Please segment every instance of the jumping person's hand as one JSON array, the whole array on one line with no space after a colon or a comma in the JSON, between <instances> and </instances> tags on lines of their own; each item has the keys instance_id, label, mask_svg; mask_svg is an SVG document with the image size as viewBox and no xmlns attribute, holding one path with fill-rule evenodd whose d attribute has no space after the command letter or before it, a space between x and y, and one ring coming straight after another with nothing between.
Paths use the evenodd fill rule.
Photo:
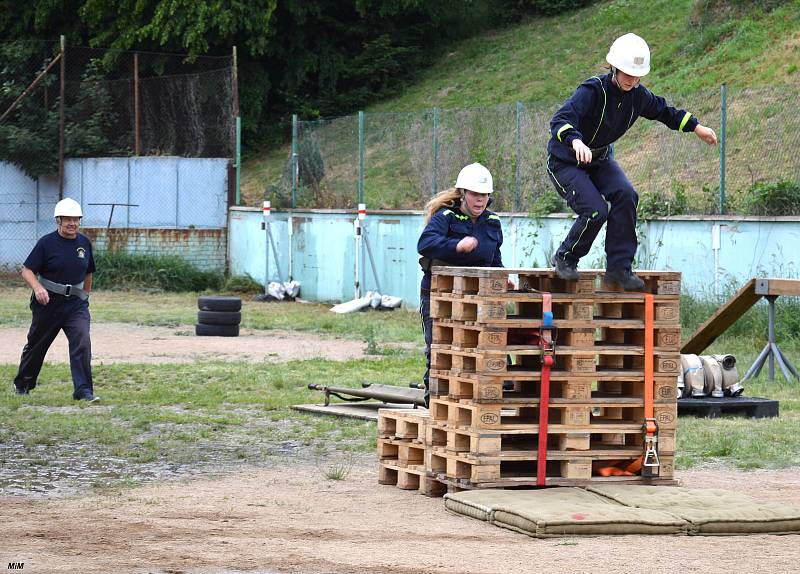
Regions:
<instances>
[{"instance_id":1,"label":"jumping person's hand","mask_svg":"<svg viewBox=\"0 0 800 574\"><path fill-rule=\"evenodd\" d=\"M576 154L577 161L587 164L591 163L592 159L592 154L591 149L587 146L580 139L576 139L572 141L572 146Z\"/></svg>"},{"instance_id":2,"label":"jumping person's hand","mask_svg":"<svg viewBox=\"0 0 800 574\"><path fill-rule=\"evenodd\" d=\"M697 137L709 145L717 145L717 137L713 129L707 127L702 125L698 124L694 131Z\"/></svg>"},{"instance_id":3,"label":"jumping person's hand","mask_svg":"<svg viewBox=\"0 0 800 574\"><path fill-rule=\"evenodd\" d=\"M471 252L478 246L478 242L476 238L471 236L466 236L457 243L456 250L459 253L467 253Z\"/></svg>"},{"instance_id":4,"label":"jumping person's hand","mask_svg":"<svg viewBox=\"0 0 800 574\"><path fill-rule=\"evenodd\" d=\"M49 294L47 290L40 286L34 290L34 294L37 301L42 305L47 305L49 302Z\"/></svg>"}]
</instances>

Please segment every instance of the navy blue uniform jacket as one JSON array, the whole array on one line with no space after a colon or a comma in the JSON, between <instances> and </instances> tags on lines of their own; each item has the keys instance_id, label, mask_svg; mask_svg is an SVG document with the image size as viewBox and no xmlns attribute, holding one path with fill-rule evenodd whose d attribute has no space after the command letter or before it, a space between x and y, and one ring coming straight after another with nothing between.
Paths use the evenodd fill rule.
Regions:
<instances>
[{"instance_id":1,"label":"navy blue uniform jacket","mask_svg":"<svg viewBox=\"0 0 800 574\"><path fill-rule=\"evenodd\" d=\"M551 136L548 145L548 153L556 159L576 165L577 161L572 145L572 140L579 139L589 147L595 149L613 144L631 127L640 116L653 120L657 120L674 130L693 132L699 121L687 111L669 106L664 98L655 95L641 84L625 93L612 83L612 73L601 76L595 76L584 81L567 100L553 117L550 124Z\"/></svg>"},{"instance_id":2,"label":"navy blue uniform jacket","mask_svg":"<svg viewBox=\"0 0 800 574\"><path fill-rule=\"evenodd\" d=\"M464 215L457 206L451 208L442 208L434 214L419 238L417 247L419 254L431 260L438 260L454 266L503 267L500 250L503 240L500 218L491 211L485 210L474 223L469 216ZM459 241L468 235L477 238L478 245L471 253L458 253L455 248ZM421 285L422 289L430 289L431 277L430 270L426 269Z\"/></svg>"}]
</instances>

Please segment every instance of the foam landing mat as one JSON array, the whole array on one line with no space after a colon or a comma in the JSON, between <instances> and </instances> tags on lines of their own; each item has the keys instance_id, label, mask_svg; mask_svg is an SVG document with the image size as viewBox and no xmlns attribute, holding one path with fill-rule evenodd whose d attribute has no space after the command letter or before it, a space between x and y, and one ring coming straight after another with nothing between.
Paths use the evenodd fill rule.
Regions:
<instances>
[{"instance_id":1,"label":"foam landing mat","mask_svg":"<svg viewBox=\"0 0 800 574\"><path fill-rule=\"evenodd\" d=\"M599 485L585 488L561 487L536 490L503 490L479 489L445 494L445 505L448 510L537 538L582 535L648 534L695 535L792 534L800 533L800 510L782 504L758 501L747 496L719 489L696 489L639 485Z\"/></svg>"}]
</instances>

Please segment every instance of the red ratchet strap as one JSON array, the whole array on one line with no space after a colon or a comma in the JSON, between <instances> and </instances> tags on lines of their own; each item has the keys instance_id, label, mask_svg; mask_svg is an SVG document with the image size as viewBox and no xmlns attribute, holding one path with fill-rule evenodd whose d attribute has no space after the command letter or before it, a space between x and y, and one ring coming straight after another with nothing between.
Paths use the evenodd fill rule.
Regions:
<instances>
[{"instance_id":1,"label":"red ratchet strap","mask_svg":"<svg viewBox=\"0 0 800 574\"><path fill-rule=\"evenodd\" d=\"M547 455L548 421L550 378L550 372L554 362L554 350L552 338L552 295L548 293L542 293L542 311L543 317L540 340L540 344L542 351L542 362L540 388L538 445L537 464L537 486L545 486Z\"/></svg>"}]
</instances>

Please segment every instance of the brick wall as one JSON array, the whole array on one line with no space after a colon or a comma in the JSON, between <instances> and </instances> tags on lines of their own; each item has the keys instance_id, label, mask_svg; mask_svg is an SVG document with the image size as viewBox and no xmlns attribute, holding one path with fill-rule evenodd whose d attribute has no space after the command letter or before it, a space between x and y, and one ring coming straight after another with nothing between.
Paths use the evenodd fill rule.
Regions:
<instances>
[{"instance_id":1,"label":"brick wall","mask_svg":"<svg viewBox=\"0 0 800 574\"><path fill-rule=\"evenodd\" d=\"M110 250L122 250L132 254L138 254L160 256L176 255L185 259L201 270L226 270L227 234L225 229L129 229L81 228L80 232L91 238L95 251Z\"/></svg>"}]
</instances>

